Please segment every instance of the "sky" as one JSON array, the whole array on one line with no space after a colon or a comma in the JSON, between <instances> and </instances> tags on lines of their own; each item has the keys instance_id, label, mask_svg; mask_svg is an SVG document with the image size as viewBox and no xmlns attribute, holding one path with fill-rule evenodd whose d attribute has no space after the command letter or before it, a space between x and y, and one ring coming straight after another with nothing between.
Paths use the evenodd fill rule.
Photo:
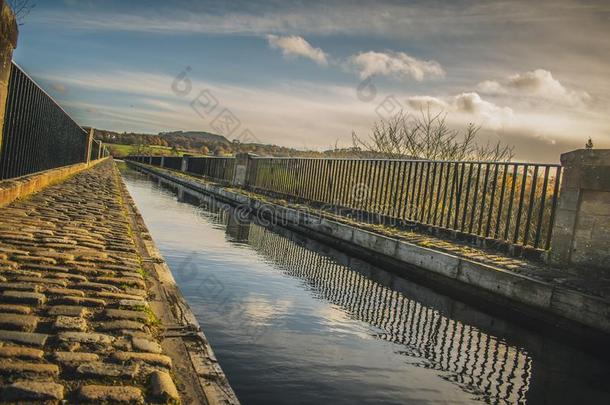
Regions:
<instances>
[{"instance_id":1,"label":"sky","mask_svg":"<svg viewBox=\"0 0 610 405\"><path fill-rule=\"evenodd\" d=\"M480 141L513 144L517 161L558 162L560 154L583 146L590 136L596 148L610 148L610 1L539 0L535 1L256 1L116 1L58 0L37 2L30 14L24 17L13 59L28 73L81 124L111 130L155 133L174 130L200 130L223 134L229 138L317 150L352 146L352 133L365 138L376 120L387 119L401 110L416 115L423 107L445 112L452 127L461 131L470 122L481 126Z\"/></svg>"}]
</instances>

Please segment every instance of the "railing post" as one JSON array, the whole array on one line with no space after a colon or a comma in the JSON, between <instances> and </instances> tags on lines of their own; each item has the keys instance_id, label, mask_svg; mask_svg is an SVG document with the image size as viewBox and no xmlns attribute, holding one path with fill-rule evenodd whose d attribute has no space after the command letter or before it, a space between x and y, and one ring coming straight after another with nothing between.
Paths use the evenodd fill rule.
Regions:
<instances>
[{"instance_id":1,"label":"railing post","mask_svg":"<svg viewBox=\"0 0 610 405\"><path fill-rule=\"evenodd\" d=\"M160 163L159 167L163 168L164 167L165 157L163 156L162 155L160 159Z\"/></svg>"},{"instance_id":2,"label":"railing post","mask_svg":"<svg viewBox=\"0 0 610 405\"><path fill-rule=\"evenodd\" d=\"M252 159L257 155L249 153L237 153L235 159L235 167L233 179L232 184L238 186L245 187L249 186L248 181L251 177L250 176L250 172L253 166L252 163Z\"/></svg>"},{"instance_id":3,"label":"railing post","mask_svg":"<svg viewBox=\"0 0 610 405\"><path fill-rule=\"evenodd\" d=\"M87 136L87 145L85 159L85 163L89 164L90 163L91 151L93 145L94 133L94 129L92 128L91 127Z\"/></svg>"},{"instance_id":4,"label":"railing post","mask_svg":"<svg viewBox=\"0 0 610 405\"><path fill-rule=\"evenodd\" d=\"M11 68L12 54L17 45L18 29L14 13L6 1L0 0L0 89L0 145L2 145L2 141L6 105Z\"/></svg>"},{"instance_id":5,"label":"railing post","mask_svg":"<svg viewBox=\"0 0 610 405\"><path fill-rule=\"evenodd\" d=\"M574 266L584 271L591 268L610 268L610 150L593 150L577 150L560 155L563 170L559 201L553 228L551 247L551 264L562 267Z\"/></svg>"},{"instance_id":6,"label":"railing post","mask_svg":"<svg viewBox=\"0 0 610 405\"><path fill-rule=\"evenodd\" d=\"M181 163L181 171L183 172L187 172L188 170L188 160L190 156L191 155L183 155Z\"/></svg>"}]
</instances>

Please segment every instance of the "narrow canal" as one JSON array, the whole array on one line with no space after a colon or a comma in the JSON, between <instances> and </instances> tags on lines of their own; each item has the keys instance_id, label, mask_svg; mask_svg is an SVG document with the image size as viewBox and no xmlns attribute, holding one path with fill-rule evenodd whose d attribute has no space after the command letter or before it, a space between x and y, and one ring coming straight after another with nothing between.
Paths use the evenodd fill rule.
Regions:
<instances>
[{"instance_id":1,"label":"narrow canal","mask_svg":"<svg viewBox=\"0 0 610 405\"><path fill-rule=\"evenodd\" d=\"M595 404L610 403L609 366L606 361L527 330L282 228L259 224L207 199L201 199L149 176L124 169L124 179L156 242L172 270L176 280L207 335L230 382L243 404L317 403L352 404L481 403L500 404Z\"/></svg>"}]
</instances>

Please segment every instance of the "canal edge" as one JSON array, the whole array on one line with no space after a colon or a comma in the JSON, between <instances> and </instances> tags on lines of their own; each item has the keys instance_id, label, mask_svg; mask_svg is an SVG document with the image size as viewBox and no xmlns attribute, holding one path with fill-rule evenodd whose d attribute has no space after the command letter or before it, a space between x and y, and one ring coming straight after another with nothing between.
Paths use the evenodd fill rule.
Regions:
<instances>
[{"instance_id":1,"label":"canal edge","mask_svg":"<svg viewBox=\"0 0 610 405\"><path fill-rule=\"evenodd\" d=\"M175 372L177 385L183 404L236 405L240 403L219 363L209 342L177 284L168 265L155 244L145 223L122 178L116 165L115 171L121 192L121 202L126 212L132 231L132 236L142 259L142 268L150 275L146 279L154 284L150 289L152 296L150 300L152 310L161 322L161 327L164 331L161 342L164 351L177 366Z\"/></svg>"},{"instance_id":2,"label":"canal edge","mask_svg":"<svg viewBox=\"0 0 610 405\"><path fill-rule=\"evenodd\" d=\"M442 291L494 312L501 313L517 322L524 322L539 331L551 326L561 332L563 340L578 342L582 339L592 342L606 342L610 332L610 302L601 298L564 288L489 265L364 230L353 226L256 199L195 178L187 179L168 170L128 161L128 165L162 178L196 192L214 196L224 202L246 206L280 220L284 226L298 233L302 233L367 260L403 270L399 274L433 286ZM491 309L488 304L498 305L500 310Z\"/></svg>"}]
</instances>

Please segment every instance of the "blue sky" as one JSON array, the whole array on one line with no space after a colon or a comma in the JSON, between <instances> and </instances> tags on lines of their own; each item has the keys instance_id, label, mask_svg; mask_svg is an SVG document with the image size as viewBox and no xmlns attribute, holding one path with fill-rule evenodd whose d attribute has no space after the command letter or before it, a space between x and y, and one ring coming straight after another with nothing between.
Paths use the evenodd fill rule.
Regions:
<instances>
[{"instance_id":1,"label":"blue sky","mask_svg":"<svg viewBox=\"0 0 610 405\"><path fill-rule=\"evenodd\" d=\"M610 147L610 3L601 1L579 2L565 0L528 2L512 1L382 1L378 2L316 1L65 1L40 1L24 21L14 59L60 102L80 124L115 130L154 132L179 129L217 131L231 138L246 136L265 142L315 150L333 145L350 146L352 131L366 136L374 121L400 109L415 113L423 106L447 111L451 125L461 129L470 121L482 126L482 139L513 144L520 160L557 161L560 153L583 146L590 135L597 147ZM190 92L175 92L176 77L186 69ZM375 88L374 96L366 91Z\"/></svg>"}]
</instances>

